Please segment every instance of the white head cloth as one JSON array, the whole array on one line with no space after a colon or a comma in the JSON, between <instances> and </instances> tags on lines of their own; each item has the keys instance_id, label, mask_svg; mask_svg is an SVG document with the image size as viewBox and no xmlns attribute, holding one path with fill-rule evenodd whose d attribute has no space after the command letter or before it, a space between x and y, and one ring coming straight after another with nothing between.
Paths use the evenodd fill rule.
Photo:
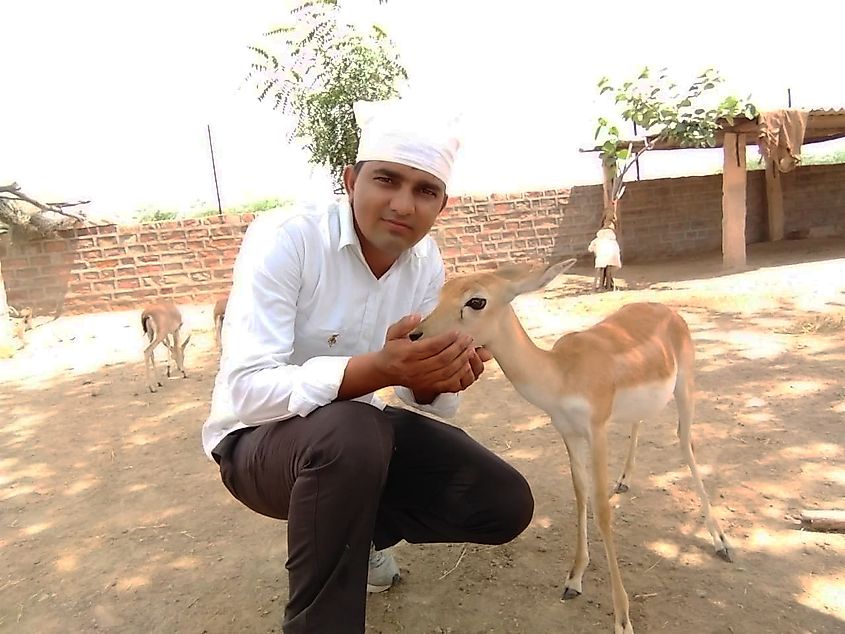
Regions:
<instances>
[{"instance_id":1,"label":"white head cloth","mask_svg":"<svg viewBox=\"0 0 845 634\"><path fill-rule=\"evenodd\" d=\"M386 100L373 102L357 101L353 107L357 123L361 130L361 135L356 160L361 161L375 160L395 162L425 171L436 177L448 186L454 160L460 144L456 130L458 121L456 116L441 116L432 106L399 100Z\"/></svg>"}]
</instances>

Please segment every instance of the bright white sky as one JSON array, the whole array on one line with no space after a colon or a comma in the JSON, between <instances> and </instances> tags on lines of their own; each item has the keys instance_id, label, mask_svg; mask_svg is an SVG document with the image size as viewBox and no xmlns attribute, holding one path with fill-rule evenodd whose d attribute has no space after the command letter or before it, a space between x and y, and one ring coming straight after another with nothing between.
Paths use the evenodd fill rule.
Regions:
<instances>
[{"instance_id":1,"label":"bright white sky","mask_svg":"<svg viewBox=\"0 0 845 634\"><path fill-rule=\"evenodd\" d=\"M272 196L297 196L327 192L327 176L306 163L306 154L286 141L292 122L256 100L254 92L242 81L252 57L245 46L259 41L261 32L284 20L289 3L282 0L145 0L137 4L102 0L31 0L6 4L0 46L0 181L17 180L29 193L44 199L92 198L97 214L118 215L146 205L165 207L216 204L205 127L211 123L224 206ZM785 106L788 86L796 107L845 107L845 83L840 42L845 2L815 2L804 24L797 4L789 11L756 11L757 5L718 1L686 2L654 0L563 3L535 0L496 3L483 0L393 0L381 7L376 0L345 0L351 20L379 22L393 38L411 78L407 95L441 99L464 112L464 142L455 170L452 193L515 191L599 182L598 158L577 151L591 144L596 117L609 111L597 108L595 84L603 74L619 80L633 76L644 65L669 67L671 75L684 82L708 66L715 66L727 80L725 92L748 96L761 108ZM718 151L651 155L641 161L644 178L666 173L705 173L722 162Z\"/></svg>"}]
</instances>

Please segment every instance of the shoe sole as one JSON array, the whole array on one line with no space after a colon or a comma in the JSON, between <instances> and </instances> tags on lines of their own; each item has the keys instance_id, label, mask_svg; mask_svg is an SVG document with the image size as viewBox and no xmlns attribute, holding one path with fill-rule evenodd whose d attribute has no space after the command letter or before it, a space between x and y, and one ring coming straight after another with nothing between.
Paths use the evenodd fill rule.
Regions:
<instances>
[{"instance_id":1,"label":"shoe sole","mask_svg":"<svg viewBox=\"0 0 845 634\"><path fill-rule=\"evenodd\" d=\"M400 577L399 575L395 575L393 579L389 585L375 585L368 583L367 586L367 592L375 594L376 593L380 593L388 590L398 581Z\"/></svg>"}]
</instances>

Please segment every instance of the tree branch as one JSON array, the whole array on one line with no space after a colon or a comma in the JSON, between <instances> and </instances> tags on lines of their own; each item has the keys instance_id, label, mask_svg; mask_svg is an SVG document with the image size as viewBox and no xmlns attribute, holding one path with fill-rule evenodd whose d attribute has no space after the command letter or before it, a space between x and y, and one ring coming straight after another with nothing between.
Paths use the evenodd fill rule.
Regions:
<instances>
[{"instance_id":1,"label":"tree branch","mask_svg":"<svg viewBox=\"0 0 845 634\"><path fill-rule=\"evenodd\" d=\"M629 144L628 153L629 157L621 172L615 177L613 187L611 193L611 200L615 202L621 197L619 193L622 189L624 176L630 168L642 154L652 149L657 142L662 138L662 134L650 139L645 140L642 148L637 151L632 158L630 156L633 144Z\"/></svg>"},{"instance_id":2,"label":"tree branch","mask_svg":"<svg viewBox=\"0 0 845 634\"><path fill-rule=\"evenodd\" d=\"M64 211L64 208L74 206L89 204L91 201L64 202L50 203L44 204L34 199L22 192L20 187L17 182L12 182L10 185L0 186L0 194L11 194L11 196L0 196L0 198L7 200L15 200L25 202L37 208L42 211L55 213L81 222L85 221L85 217L80 215L72 214Z\"/></svg>"}]
</instances>

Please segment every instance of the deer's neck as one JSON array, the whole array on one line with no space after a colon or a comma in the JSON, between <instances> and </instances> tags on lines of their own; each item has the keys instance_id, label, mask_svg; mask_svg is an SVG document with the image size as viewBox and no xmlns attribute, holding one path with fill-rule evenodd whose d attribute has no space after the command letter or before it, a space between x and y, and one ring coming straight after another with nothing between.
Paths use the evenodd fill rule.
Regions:
<instances>
[{"instance_id":1,"label":"deer's neck","mask_svg":"<svg viewBox=\"0 0 845 634\"><path fill-rule=\"evenodd\" d=\"M509 308L506 317L501 323L496 340L485 346L494 357L505 375L519 393L527 400L540 408L545 409L549 399L553 397L550 390L557 382L557 371L554 366L553 356L550 351L538 347L526 332L512 308Z\"/></svg>"}]
</instances>

